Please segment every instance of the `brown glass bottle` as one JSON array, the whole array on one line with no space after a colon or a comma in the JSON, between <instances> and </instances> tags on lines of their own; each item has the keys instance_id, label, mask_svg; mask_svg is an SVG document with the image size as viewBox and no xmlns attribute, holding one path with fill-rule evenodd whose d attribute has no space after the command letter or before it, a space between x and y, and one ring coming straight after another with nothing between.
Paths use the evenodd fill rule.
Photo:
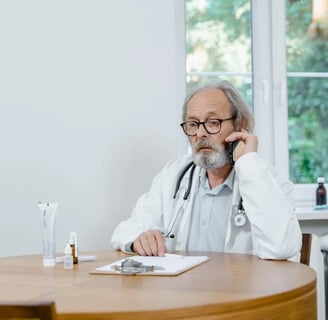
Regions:
<instances>
[{"instance_id":1,"label":"brown glass bottle","mask_svg":"<svg viewBox=\"0 0 328 320\"><path fill-rule=\"evenodd\" d=\"M319 206L326 205L327 203L327 196L326 189L324 185L325 179L322 177L318 177L317 182L318 182L318 186L316 190L316 205Z\"/></svg>"},{"instance_id":2,"label":"brown glass bottle","mask_svg":"<svg viewBox=\"0 0 328 320\"><path fill-rule=\"evenodd\" d=\"M71 244L70 246L71 248L73 260L73 264L77 264L78 262L78 257L76 253L77 253L76 245L75 244Z\"/></svg>"}]
</instances>

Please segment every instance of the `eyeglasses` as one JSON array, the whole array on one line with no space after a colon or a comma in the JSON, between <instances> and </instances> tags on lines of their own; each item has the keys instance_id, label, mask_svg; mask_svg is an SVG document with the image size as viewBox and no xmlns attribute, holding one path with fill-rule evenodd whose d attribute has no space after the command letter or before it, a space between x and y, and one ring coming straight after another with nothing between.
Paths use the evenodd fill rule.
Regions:
<instances>
[{"instance_id":1,"label":"eyeglasses","mask_svg":"<svg viewBox=\"0 0 328 320\"><path fill-rule=\"evenodd\" d=\"M201 124L203 126L207 133L211 134L215 134L219 132L220 132L222 122L229 120L235 119L235 117L229 117L231 118L221 119L209 119L203 122L195 121L187 121L180 124L180 125L187 136L195 136L197 133Z\"/></svg>"}]
</instances>

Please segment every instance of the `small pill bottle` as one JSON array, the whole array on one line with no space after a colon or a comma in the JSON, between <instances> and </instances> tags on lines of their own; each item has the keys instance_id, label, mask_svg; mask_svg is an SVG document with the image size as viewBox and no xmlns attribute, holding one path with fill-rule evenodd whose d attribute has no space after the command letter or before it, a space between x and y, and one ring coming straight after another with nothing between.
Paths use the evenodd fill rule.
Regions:
<instances>
[{"instance_id":1,"label":"small pill bottle","mask_svg":"<svg viewBox=\"0 0 328 320\"><path fill-rule=\"evenodd\" d=\"M64 254L64 269L73 269L73 260L72 251L71 247L69 243L67 243L65 247Z\"/></svg>"}]
</instances>

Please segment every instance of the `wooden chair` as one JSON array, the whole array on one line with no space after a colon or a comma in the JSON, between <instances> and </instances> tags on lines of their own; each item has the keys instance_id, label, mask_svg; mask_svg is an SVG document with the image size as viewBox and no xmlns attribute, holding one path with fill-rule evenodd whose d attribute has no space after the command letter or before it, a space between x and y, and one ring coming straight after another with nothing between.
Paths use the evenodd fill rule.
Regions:
<instances>
[{"instance_id":1,"label":"wooden chair","mask_svg":"<svg viewBox=\"0 0 328 320\"><path fill-rule=\"evenodd\" d=\"M304 233L302 235L302 245L300 262L304 264L309 265L310 263L311 245L312 243L312 234L308 234Z\"/></svg>"},{"instance_id":2,"label":"wooden chair","mask_svg":"<svg viewBox=\"0 0 328 320\"><path fill-rule=\"evenodd\" d=\"M19 303L7 303L5 304L0 302L0 319L29 319L52 320L57 320L57 315L54 301L41 301L43 302Z\"/></svg>"},{"instance_id":3,"label":"wooden chair","mask_svg":"<svg viewBox=\"0 0 328 320\"><path fill-rule=\"evenodd\" d=\"M307 265L316 271L317 277L317 320L326 320L325 293L325 286L324 263L324 257L321 251L320 237L315 234L310 234L304 233L302 236L302 246L301 253L300 262Z\"/></svg>"}]
</instances>

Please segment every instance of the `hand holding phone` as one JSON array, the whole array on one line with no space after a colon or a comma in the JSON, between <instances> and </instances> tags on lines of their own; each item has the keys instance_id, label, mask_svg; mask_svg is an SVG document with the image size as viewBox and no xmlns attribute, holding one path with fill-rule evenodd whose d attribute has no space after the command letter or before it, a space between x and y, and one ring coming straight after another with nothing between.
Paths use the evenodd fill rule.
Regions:
<instances>
[{"instance_id":1,"label":"hand holding phone","mask_svg":"<svg viewBox=\"0 0 328 320\"><path fill-rule=\"evenodd\" d=\"M235 161L236 161L242 156L248 153L253 152L257 152L258 140L257 136L254 135L245 130L242 129L241 131L236 131L230 134L225 140L227 145L227 149L229 161L231 165L232 166L233 166Z\"/></svg>"},{"instance_id":2,"label":"hand holding phone","mask_svg":"<svg viewBox=\"0 0 328 320\"><path fill-rule=\"evenodd\" d=\"M231 166L234 166L234 161L235 163L234 159L233 154L236 147L239 142L240 141L236 140L232 142L228 142L227 144L228 156L229 162Z\"/></svg>"}]
</instances>

